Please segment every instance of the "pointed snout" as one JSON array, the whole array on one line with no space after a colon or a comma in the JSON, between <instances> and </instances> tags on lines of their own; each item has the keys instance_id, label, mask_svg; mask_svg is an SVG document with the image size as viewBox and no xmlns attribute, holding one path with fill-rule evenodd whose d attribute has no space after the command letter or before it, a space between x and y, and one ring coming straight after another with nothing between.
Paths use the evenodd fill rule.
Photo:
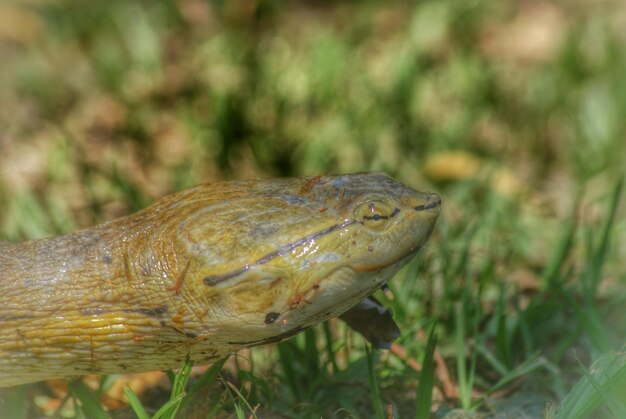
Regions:
<instances>
[{"instance_id":1,"label":"pointed snout","mask_svg":"<svg viewBox=\"0 0 626 419\"><path fill-rule=\"evenodd\" d=\"M437 208L435 209L439 209L441 205L441 198L438 194L434 193L428 193L424 194L424 198L424 203L416 205L414 208L417 211L422 211Z\"/></svg>"}]
</instances>

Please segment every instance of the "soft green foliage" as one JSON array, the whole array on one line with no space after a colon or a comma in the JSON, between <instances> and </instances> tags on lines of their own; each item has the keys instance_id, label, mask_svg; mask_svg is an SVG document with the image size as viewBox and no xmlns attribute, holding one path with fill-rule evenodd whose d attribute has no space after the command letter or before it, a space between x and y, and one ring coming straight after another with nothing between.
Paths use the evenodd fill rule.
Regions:
<instances>
[{"instance_id":1,"label":"soft green foliage","mask_svg":"<svg viewBox=\"0 0 626 419\"><path fill-rule=\"evenodd\" d=\"M429 417L431 408L432 398L432 394L435 382L435 372L434 351L437 344L437 337L435 333L435 324L432 325L428 339L422 363L422 369L420 372L418 385L416 391L416 408L415 419L425 419Z\"/></svg>"},{"instance_id":2,"label":"soft green foliage","mask_svg":"<svg viewBox=\"0 0 626 419\"><path fill-rule=\"evenodd\" d=\"M128 400L130 405L138 419L149 419L150 416L148 414L145 410L141 402L137 396L130 388L127 387L123 390Z\"/></svg>"},{"instance_id":3,"label":"soft green foliage","mask_svg":"<svg viewBox=\"0 0 626 419\"><path fill-rule=\"evenodd\" d=\"M179 372L175 376L172 385L172 389L170 399L154 414L153 419L158 419L162 418L167 419L171 419L175 418L180 407L183 399L186 395L185 389L191 373L193 362L187 359L184 363Z\"/></svg>"},{"instance_id":4,"label":"soft green foliage","mask_svg":"<svg viewBox=\"0 0 626 419\"><path fill-rule=\"evenodd\" d=\"M432 409L440 416L502 414L564 417L619 417L623 411L623 355L626 291L626 212L623 195L626 127L626 47L623 36L624 2L518 2L511 0L388 2L282 2L275 0L212 2L193 0L83 2L76 0L33 2L14 0L0 4L0 17L10 15L16 29L0 18L0 239L17 241L64 233L138 210L163 194L209 180L375 170L383 170L413 187L441 192L444 212L429 244L389 285L396 298L377 297L392 309L404 335L397 342L406 356L365 350L361 338L336 321L313 328L280 345L252 350L216 364L199 377L175 374L171 395L142 402L127 393L136 414L184 417L200 407L202 414L224 417L375 417L392 409L398 417L423 417ZM90 416L109 414L97 401L109 388L109 378L95 391L75 382L57 410L42 407L51 396L41 384L1 391L0 416L41 416L41 412ZM444 402L440 370L446 366L456 392ZM421 360L426 368L416 375L410 360ZM438 353L446 362L433 370L433 355ZM419 332L437 322L429 340Z\"/></svg>"},{"instance_id":5,"label":"soft green foliage","mask_svg":"<svg viewBox=\"0 0 626 419\"><path fill-rule=\"evenodd\" d=\"M376 377L374 369L374 363L371 351L368 346L366 348L366 355L370 388L372 404L374 411L376 419L384 419L385 417L384 409L381 401L380 394Z\"/></svg>"},{"instance_id":6,"label":"soft green foliage","mask_svg":"<svg viewBox=\"0 0 626 419\"><path fill-rule=\"evenodd\" d=\"M97 419L104 419L108 418L108 414L101 406L98 399L88 386L81 381L75 381L69 384L69 389L70 393L75 400L79 401L80 410L84 415L86 417Z\"/></svg>"},{"instance_id":7,"label":"soft green foliage","mask_svg":"<svg viewBox=\"0 0 626 419\"><path fill-rule=\"evenodd\" d=\"M202 389L213 384L217 377L226 360L224 359L216 362L192 383L188 385L189 380L193 364L192 360L186 359L178 372L171 374L172 382L172 387L169 400L162 405L152 416L149 415L138 397L129 387L125 387L124 392L134 413L138 418L145 419L149 418L156 419L172 419L178 417L179 411L183 411Z\"/></svg>"},{"instance_id":8,"label":"soft green foliage","mask_svg":"<svg viewBox=\"0 0 626 419\"><path fill-rule=\"evenodd\" d=\"M3 396L2 403L0 406L0 413L9 418L22 418L26 416L29 399L28 401L28 386L23 385L15 388L8 392Z\"/></svg>"},{"instance_id":9,"label":"soft green foliage","mask_svg":"<svg viewBox=\"0 0 626 419\"><path fill-rule=\"evenodd\" d=\"M553 414L549 415L550 418L557 419L563 418L574 419L591 417L599 414L596 409L604 403L614 418L626 417L626 352L622 351L608 354L597 361L589 371L581 365L585 376L577 383Z\"/></svg>"}]
</instances>

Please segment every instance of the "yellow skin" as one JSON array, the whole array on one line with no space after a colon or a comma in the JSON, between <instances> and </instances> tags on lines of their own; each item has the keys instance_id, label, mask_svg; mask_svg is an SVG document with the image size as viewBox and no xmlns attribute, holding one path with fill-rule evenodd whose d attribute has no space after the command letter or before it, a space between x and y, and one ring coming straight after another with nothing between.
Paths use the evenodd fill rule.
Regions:
<instances>
[{"instance_id":1,"label":"yellow skin","mask_svg":"<svg viewBox=\"0 0 626 419\"><path fill-rule=\"evenodd\" d=\"M209 183L165 197L148 208L130 216L64 236L14 244L0 243L0 387L48 379L77 376L92 373L125 373L178 367L188 354L196 363L209 363L240 348L280 341L324 320L341 314L380 287L417 252L430 236L441 206L438 195L418 193L379 172L348 175Z\"/></svg>"}]
</instances>

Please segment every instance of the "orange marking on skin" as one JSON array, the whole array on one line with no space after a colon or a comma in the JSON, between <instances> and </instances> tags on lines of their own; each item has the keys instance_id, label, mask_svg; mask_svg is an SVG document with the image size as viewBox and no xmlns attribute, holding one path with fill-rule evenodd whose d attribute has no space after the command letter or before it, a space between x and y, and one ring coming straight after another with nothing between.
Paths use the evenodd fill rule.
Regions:
<instances>
[{"instance_id":1,"label":"orange marking on skin","mask_svg":"<svg viewBox=\"0 0 626 419\"><path fill-rule=\"evenodd\" d=\"M288 302L290 309L293 309L297 308L300 303L304 302L308 304L312 303L306 299L305 293L298 292L288 298Z\"/></svg>"},{"instance_id":2,"label":"orange marking on skin","mask_svg":"<svg viewBox=\"0 0 626 419\"><path fill-rule=\"evenodd\" d=\"M167 288L167 291L175 291L176 296L177 295L179 294L184 282L184 280L190 265L190 261L188 260L185 266L178 276L173 287L171 287Z\"/></svg>"},{"instance_id":3,"label":"orange marking on skin","mask_svg":"<svg viewBox=\"0 0 626 419\"><path fill-rule=\"evenodd\" d=\"M123 260L124 278L126 278L126 280L130 282L130 273L128 255L124 253Z\"/></svg>"},{"instance_id":4,"label":"orange marking on skin","mask_svg":"<svg viewBox=\"0 0 626 419\"><path fill-rule=\"evenodd\" d=\"M207 316L210 310L210 309L208 306L204 311L202 311L201 315L200 313L200 317L203 318Z\"/></svg>"},{"instance_id":5,"label":"orange marking on skin","mask_svg":"<svg viewBox=\"0 0 626 419\"><path fill-rule=\"evenodd\" d=\"M327 211L328 208L324 207L323 207L319 209L319 212L322 213L326 211Z\"/></svg>"},{"instance_id":6,"label":"orange marking on skin","mask_svg":"<svg viewBox=\"0 0 626 419\"><path fill-rule=\"evenodd\" d=\"M184 322L183 318L186 313L186 312L185 308L181 308L176 315L173 316L171 320L176 326L177 327L182 327Z\"/></svg>"},{"instance_id":7,"label":"orange marking on skin","mask_svg":"<svg viewBox=\"0 0 626 419\"><path fill-rule=\"evenodd\" d=\"M300 190L298 194L304 194L310 191L316 184L320 182L322 176L318 175L307 180Z\"/></svg>"},{"instance_id":8,"label":"orange marking on skin","mask_svg":"<svg viewBox=\"0 0 626 419\"><path fill-rule=\"evenodd\" d=\"M144 340L146 338L142 336L134 336L133 339L134 342L140 342Z\"/></svg>"}]
</instances>

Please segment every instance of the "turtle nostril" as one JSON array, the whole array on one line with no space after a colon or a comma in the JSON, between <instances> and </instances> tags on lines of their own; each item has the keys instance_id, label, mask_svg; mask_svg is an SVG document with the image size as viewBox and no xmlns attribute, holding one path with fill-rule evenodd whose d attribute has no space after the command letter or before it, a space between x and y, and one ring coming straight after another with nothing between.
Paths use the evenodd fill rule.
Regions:
<instances>
[{"instance_id":1,"label":"turtle nostril","mask_svg":"<svg viewBox=\"0 0 626 419\"><path fill-rule=\"evenodd\" d=\"M424 205L424 209L429 209L434 208L440 205L441 201L440 197L437 194L435 199L434 197L432 200L426 201L428 202Z\"/></svg>"},{"instance_id":2,"label":"turtle nostril","mask_svg":"<svg viewBox=\"0 0 626 419\"><path fill-rule=\"evenodd\" d=\"M416 211L420 211L434 208L438 207L441 203L441 199L439 195L432 193L428 198L425 204L419 205L414 208Z\"/></svg>"}]
</instances>

